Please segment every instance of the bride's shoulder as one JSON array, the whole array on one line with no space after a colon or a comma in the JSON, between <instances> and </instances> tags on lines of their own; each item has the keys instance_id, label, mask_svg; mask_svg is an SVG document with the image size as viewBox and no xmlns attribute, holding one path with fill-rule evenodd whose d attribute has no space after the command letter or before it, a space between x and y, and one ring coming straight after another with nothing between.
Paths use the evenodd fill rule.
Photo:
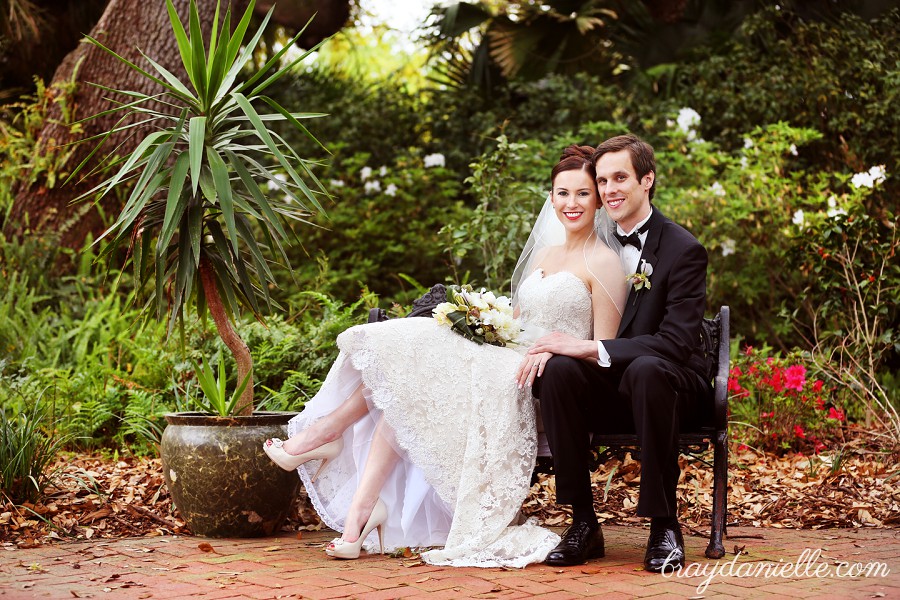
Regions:
<instances>
[{"instance_id":1,"label":"bride's shoulder","mask_svg":"<svg viewBox=\"0 0 900 600\"><path fill-rule=\"evenodd\" d=\"M621 262L618 253L604 244L596 244L587 258L592 267L605 268L611 268L613 267L621 269Z\"/></svg>"}]
</instances>

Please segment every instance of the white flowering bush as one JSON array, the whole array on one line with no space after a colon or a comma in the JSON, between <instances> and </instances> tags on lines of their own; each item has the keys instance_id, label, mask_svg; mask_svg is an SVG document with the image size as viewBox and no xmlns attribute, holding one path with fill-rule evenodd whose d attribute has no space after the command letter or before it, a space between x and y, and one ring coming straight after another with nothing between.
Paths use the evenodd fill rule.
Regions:
<instances>
[{"instance_id":1,"label":"white flowering bush","mask_svg":"<svg viewBox=\"0 0 900 600\"><path fill-rule=\"evenodd\" d=\"M509 298L505 296L497 297L494 293L483 288L476 292L470 285L454 286L447 287L447 293L450 301L439 304L433 311L434 319L441 325L449 327L454 331L479 344L489 344L499 346L515 343L522 329L519 320L515 318Z\"/></svg>"}]
</instances>

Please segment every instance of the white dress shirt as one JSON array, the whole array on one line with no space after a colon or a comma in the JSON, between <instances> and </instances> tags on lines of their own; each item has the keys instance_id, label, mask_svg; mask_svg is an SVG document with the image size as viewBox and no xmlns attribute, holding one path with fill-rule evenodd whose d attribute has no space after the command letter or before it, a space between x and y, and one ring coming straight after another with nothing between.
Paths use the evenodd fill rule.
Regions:
<instances>
[{"instance_id":1,"label":"white dress shirt","mask_svg":"<svg viewBox=\"0 0 900 600\"><path fill-rule=\"evenodd\" d=\"M642 251L630 244L622 247L622 261L628 273L635 273L637 269ZM602 367L611 367L611 362L610 357L602 342L598 340L598 364ZM617 223L616 228L618 233L623 236L627 235L643 226L649 220L652 215L652 207L650 213L642 220L630 231L626 233ZM647 239L648 231L644 231L638 235L643 249Z\"/></svg>"}]
</instances>

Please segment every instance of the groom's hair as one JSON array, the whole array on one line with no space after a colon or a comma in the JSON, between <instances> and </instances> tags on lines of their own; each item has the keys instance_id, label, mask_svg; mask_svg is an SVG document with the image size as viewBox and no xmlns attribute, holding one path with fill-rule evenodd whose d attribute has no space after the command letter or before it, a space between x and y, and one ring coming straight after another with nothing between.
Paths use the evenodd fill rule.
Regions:
<instances>
[{"instance_id":1,"label":"groom's hair","mask_svg":"<svg viewBox=\"0 0 900 600\"><path fill-rule=\"evenodd\" d=\"M607 153L625 150L629 152L634 170L639 180L649 173L656 171L655 155L652 146L633 134L627 134L611 138L601 143L594 151L592 157L592 162L596 165L598 158ZM655 191L656 179L655 179L649 191L649 199L653 199Z\"/></svg>"}]
</instances>

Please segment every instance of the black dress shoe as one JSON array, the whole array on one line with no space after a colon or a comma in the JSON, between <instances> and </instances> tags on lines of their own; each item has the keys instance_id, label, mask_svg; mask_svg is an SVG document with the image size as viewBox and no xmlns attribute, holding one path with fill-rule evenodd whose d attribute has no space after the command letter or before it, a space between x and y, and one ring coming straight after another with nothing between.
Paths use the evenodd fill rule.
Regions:
<instances>
[{"instance_id":1,"label":"black dress shoe","mask_svg":"<svg viewBox=\"0 0 900 600\"><path fill-rule=\"evenodd\" d=\"M549 565L560 566L569 566L582 564L590 558L603 557L605 553L602 529L599 524L591 524L581 521L576 521L563 533L561 541L548 555L544 562Z\"/></svg>"},{"instance_id":2,"label":"black dress shoe","mask_svg":"<svg viewBox=\"0 0 900 600\"><path fill-rule=\"evenodd\" d=\"M644 569L652 572L663 572L670 573L683 567L685 562L684 543L679 523L675 523L668 526L652 527L644 559Z\"/></svg>"}]
</instances>

